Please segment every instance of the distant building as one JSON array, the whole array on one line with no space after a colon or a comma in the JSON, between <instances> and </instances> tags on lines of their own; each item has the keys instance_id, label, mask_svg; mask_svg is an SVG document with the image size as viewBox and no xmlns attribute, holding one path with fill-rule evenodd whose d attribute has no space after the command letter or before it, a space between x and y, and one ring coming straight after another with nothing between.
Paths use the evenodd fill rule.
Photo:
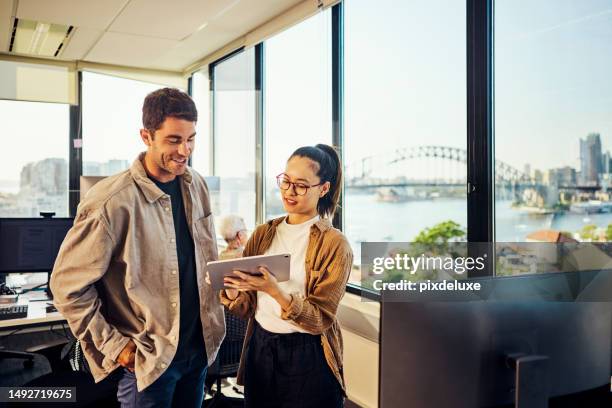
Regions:
<instances>
[{"instance_id":1,"label":"distant building","mask_svg":"<svg viewBox=\"0 0 612 408\"><path fill-rule=\"evenodd\" d=\"M106 162L102 163L96 162L92 162L88 161L83 163L83 175L92 176L108 176L116 174L125 170L129 168L129 163L127 160L111 159Z\"/></svg>"},{"instance_id":2,"label":"distant building","mask_svg":"<svg viewBox=\"0 0 612 408\"><path fill-rule=\"evenodd\" d=\"M103 163L101 167L102 173L101 175L108 176L116 174L125 170L130 166L127 160L122 160L112 159L104 163Z\"/></svg>"},{"instance_id":3,"label":"distant building","mask_svg":"<svg viewBox=\"0 0 612 408\"><path fill-rule=\"evenodd\" d=\"M603 154L602 159L602 173L605 174L610 174L612 170L612 157L610 153L610 151L605 151L607 152Z\"/></svg>"},{"instance_id":4,"label":"distant building","mask_svg":"<svg viewBox=\"0 0 612 408\"><path fill-rule=\"evenodd\" d=\"M548 170L547 179L547 184L557 186L575 186L577 183L577 176L576 171L573 167L566 166L565 167L553 169Z\"/></svg>"},{"instance_id":5,"label":"distant building","mask_svg":"<svg viewBox=\"0 0 612 408\"><path fill-rule=\"evenodd\" d=\"M566 251L567 247L566 245L550 245L551 243L556 244L562 244L577 243L578 241L566 233L560 231L544 229L545 230L538 230L527 235L526 242L531 243L535 243L530 246L537 256L539 261L555 264L561 259L563 259L563 255Z\"/></svg>"},{"instance_id":6,"label":"distant building","mask_svg":"<svg viewBox=\"0 0 612 408\"><path fill-rule=\"evenodd\" d=\"M536 184L542 184L544 181L544 175L542 171L537 169L534 172L534 180Z\"/></svg>"},{"instance_id":7,"label":"distant building","mask_svg":"<svg viewBox=\"0 0 612 408\"><path fill-rule=\"evenodd\" d=\"M585 185L595 186L599 184L599 175L603 172L602 159L602 152L600 134L598 133L591 133L584 139L580 139L580 154L581 172L582 178L581 182Z\"/></svg>"},{"instance_id":8,"label":"distant building","mask_svg":"<svg viewBox=\"0 0 612 408\"><path fill-rule=\"evenodd\" d=\"M530 164L525 164L524 167L523 171L526 176L530 179L532 178L531 175L531 168Z\"/></svg>"},{"instance_id":9,"label":"distant building","mask_svg":"<svg viewBox=\"0 0 612 408\"><path fill-rule=\"evenodd\" d=\"M18 193L7 197L3 197L0 204L0 210L4 216L37 217L41 211L50 211L55 212L57 216L68 216L68 164L65 159L55 158L48 158L43 160L26 164L21 170Z\"/></svg>"},{"instance_id":10,"label":"distant building","mask_svg":"<svg viewBox=\"0 0 612 408\"><path fill-rule=\"evenodd\" d=\"M20 192L29 191L37 193L39 195L61 195L66 193L68 189L68 165L66 159L54 158L49 158L36 162L27 164L22 168L20 176Z\"/></svg>"},{"instance_id":11,"label":"distant building","mask_svg":"<svg viewBox=\"0 0 612 408\"><path fill-rule=\"evenodd\" d=\"M100 175L102 173L101 172L100 168L101 164L97 162L84 161L86 162L83 162L83 175L90 176Z\"/></svg>"},{"instance_id":12,"label":"distant building","mask_svg":"<svg viewBox=\"0 0 612 408\"><path fill-rule=\"evenodd\" d=\"M577 240L560 231L552 230L538 230L527 235L526 242L540 242L563 243L573 243L578 242Z\"/></svg>"}]
</instances>

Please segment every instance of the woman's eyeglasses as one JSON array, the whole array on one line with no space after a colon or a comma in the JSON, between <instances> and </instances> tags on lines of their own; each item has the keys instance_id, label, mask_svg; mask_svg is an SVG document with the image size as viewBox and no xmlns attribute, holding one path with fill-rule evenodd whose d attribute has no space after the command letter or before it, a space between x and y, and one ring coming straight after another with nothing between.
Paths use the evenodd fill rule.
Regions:
<instances>
[{"instance_id":1,"label":"woman's eyeglasses","mask_svg":"<svg viewBox=\"0 0 612 408\"><path fill-rule=\"evenodd\" d=\"M324 182L314 185L310 185L300 182L291 182L285 173L282 173L276 176L278 186L282 190L289 190L293 185L294 193L300 196L305 196L310 188L322 185Z\"/></svg>"}]
</instances>

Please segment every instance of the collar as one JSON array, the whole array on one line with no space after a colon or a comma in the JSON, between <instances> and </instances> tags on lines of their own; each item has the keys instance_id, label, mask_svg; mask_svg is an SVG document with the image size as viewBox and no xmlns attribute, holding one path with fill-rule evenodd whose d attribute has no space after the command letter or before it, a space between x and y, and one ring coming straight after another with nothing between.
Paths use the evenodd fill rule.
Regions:
<instances>
[{"instance_id":1,"label":"collar","mask_svg":"<svg viewBox=\"0 0 612 408\"><path fill-rule=\"evenodd\" d=\"M160 189L157 186L147 175L142 161L145 155L145 152L141 152L138 156L130 168L130 173L136 183L143 193L149 203L153 203L165 195L165 193ZM183 183L189 185L192 183L192 176L188 166L183 176L179 176Z\"/></svg>"},{"instance_id":2,"label":"collar","mask_svg":"<svg viewBox=\"0 0 612 408\"><path fill-rule=\"evenodd\" d=\"M329 219L325 217L321 217L318 221L311 226L311 228L318 228L322 234L333 227ZM278 225L284 221L287 216L283 216L278 218L270 220L271 221L266 222L275 229Z\"/></svg>"}]
</instances>

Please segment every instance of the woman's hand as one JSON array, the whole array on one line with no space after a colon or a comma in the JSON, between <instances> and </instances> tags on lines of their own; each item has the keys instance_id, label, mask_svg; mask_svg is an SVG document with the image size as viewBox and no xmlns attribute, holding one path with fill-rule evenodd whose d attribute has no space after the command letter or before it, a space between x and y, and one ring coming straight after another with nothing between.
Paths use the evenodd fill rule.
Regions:
<instances>
[{"instance_id":1,"label":"woman's hand","mask_svg":"<svg viewBox=\"0 0 612 408\"><path fill-rule=\"evenodd\" d=\"M232 272L238 277L225 277L224 282L226 286L239 291L250 291L248 290L261 291L267 293L272 296L276 293L281 290L275 277L271 274L267 268L263 267L258 268L262 275L253 275L235 270Z\"/></svg>"},{"instance_id":2,"label":"woman's hand","mask_svg":"<svg viewBox=\"0 0 612 408\"><path fill-rule=\"evenodd\" d=\"M224 280L225 285L238 291L260 291L266 293L276 300L280 304L283 309L287 308L291 302L292 298L290 294L285 293L279 285L277 280L274 275L272 275L268 269L264 267L259 267L258 270L263 274L257 276L234 270L233 272L237 277L235 278L225 277Z\"/></svg>"}]
</instances>

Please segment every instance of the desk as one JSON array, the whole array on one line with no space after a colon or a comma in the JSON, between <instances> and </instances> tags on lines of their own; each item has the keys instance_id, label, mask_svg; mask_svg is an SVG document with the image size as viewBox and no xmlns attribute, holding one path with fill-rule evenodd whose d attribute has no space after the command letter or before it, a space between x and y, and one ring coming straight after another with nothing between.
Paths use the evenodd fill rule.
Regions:
<instances>
[{"instance_id":1,"label":"desk","mask_svg":"<svg viewBox=\"0 0 612 408\"><path fill-rule=\"evenodd\" d=\"M47 313L46 308L51 302L51 300L34 300L39 299L46 298L46 294L42 291L32 291L19 296L18 302L11 305L28 305L28 314L26 318L4 320L0 321L0 330L18 328L32 326L47 325L55 323L65 323L66 321L64 317L58 312Z\"/></svg>"},{"instance_id":2,"label":"desk","mask_svg":"<svg viewBox=\"0 0 612 408\"><path fill-rule=\"evenodd\" d=\"M65 329L60 327L66 321L59 312L46 313L46 307L50 302L44 291L32 291L19 296L17 303L10 305L28 305L28 317L0 321L0 332L4 332L0 340L0 386L21 386L39 377L51 373L54 367L62 367L61 350L70 340ZM55 324L60 330L49 330Z\"/></svg>"}]
</instances>

